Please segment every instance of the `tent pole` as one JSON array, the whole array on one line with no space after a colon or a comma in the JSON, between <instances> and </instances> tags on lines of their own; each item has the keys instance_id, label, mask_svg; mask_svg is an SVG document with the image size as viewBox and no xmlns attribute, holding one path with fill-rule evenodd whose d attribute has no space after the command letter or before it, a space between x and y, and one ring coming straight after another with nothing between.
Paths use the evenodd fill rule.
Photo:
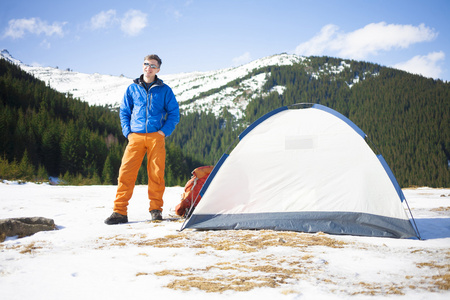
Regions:
<instances>
[{"instance_id":1,"label":"tent pole","mask_svg":"<svg viewBox=\"0 0 450 300\"><path fill-rule=\"evenodd\" d=\"M414 224L415 229L418 235L419 240L422 240L419 230L412 213L406 198L405 196L405 199L404 199L408 209L411 217Z\"/></svg>"}]
</instances>

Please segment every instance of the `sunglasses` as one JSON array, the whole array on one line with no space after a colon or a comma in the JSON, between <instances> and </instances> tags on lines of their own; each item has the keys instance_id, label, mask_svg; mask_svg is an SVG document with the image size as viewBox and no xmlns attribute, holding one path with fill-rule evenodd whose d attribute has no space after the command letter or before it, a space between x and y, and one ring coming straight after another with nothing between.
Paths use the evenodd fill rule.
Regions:
<instances>
[{"instance_id":1,"label":"sunglasses","mask_svg":"<svg viewBox=\"0 0 450 300\"><path fill-rule=\"evenodd\" d=\"M153 69L158 69L158 66L154 64L146 63L144 63L145 68L146 67L149 67Z\"/></svg>"}]
</instances>

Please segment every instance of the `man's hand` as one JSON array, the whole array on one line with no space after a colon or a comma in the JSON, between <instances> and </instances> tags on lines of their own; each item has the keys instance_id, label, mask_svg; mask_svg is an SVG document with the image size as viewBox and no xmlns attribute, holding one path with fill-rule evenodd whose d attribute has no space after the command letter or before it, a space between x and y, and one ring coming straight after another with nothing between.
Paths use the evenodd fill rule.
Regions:
<instances>
[{"instance_id":1,"label":"man's hand","mask_svg":"<svg viewBox=\"0 0 450 300\"><path fill-rule=\"evenodd\" d=\"M165 136L165 135L163 131L159 130L158 133L161 134L164 138Z\"/></svg>"}]
</instances>

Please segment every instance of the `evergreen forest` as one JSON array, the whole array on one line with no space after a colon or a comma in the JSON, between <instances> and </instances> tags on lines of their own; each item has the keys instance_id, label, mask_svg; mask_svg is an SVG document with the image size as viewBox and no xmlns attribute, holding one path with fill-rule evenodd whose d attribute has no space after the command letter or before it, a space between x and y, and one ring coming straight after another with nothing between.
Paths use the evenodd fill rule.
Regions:
<instances>
[{"instance_id":1,"label":"evergreen forest","mask_svg":"<svg viewBox=\"0 0 450 300\"><path fill-rule=\"evenodd\" d=\"M251 99L246 108L244 119L237 120L225 108L219 117L210 112L183 113L180 122L172 135L166 139L166 186L184 185L193 169L202 165L214 165L225 152L229 153L237 141L237 136L250 124L261 116L281 106L299 103L320 103L336 110L349 118L367 134L375 151L383 155L402 187L417 186L450 187L450 84L378 65L359 61L345 61L350 65L340 72L330 72L341 65L342 59L326 57L309 57L308 63L301 63L290 66L270 66L254 70L245 77L233 81L222 87L200 95L190 100L192 102L224 88L238 86L241 81L256 74L265 73L267 81L264 87L265 93ZM67 184L116 184L120 162L126 143L121 131L117 109L110 107L90 106L85 102L75 99L69 94L62 94L48 87L41 81L22 71L16 66L0 59L0 178L40 181L54 175ZM138 184L146 184L145 158L138 176ZM270 92L276 85L285 87L284 93ZM356 77L360 81L351 85Z\"/></svg>"}]
</instances>

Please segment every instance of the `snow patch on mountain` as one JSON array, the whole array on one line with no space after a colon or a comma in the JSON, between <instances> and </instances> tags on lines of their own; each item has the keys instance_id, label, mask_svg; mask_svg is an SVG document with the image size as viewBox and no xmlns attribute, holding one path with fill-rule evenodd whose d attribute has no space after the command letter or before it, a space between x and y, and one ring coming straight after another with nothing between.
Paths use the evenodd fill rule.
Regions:
<instances>
[{"instance_id":1,"label":"snow patch on mountain","mask_svg":"<svg viewBox=\"0 0 450 300\"><path fill-rule=\"evenodd\" d=\"M88 102L91 105L97 105L101 106L108 105L115 107L119 106L126 89L132 82L130 78L107 75L102 75L97 73L91 74L87 74L65 70L61 70L49 67L36 67L21 65L22 69L43 81L53 88L60 92L71 94L75 98Z\"/></svg>"},{"instance_id":2,"label":"snow patch on mountain","mask_svg":"<svg viewBox=\"0 0 450 300\"><path fill-rule=\"evenodd\" d=\"M206 111L210 111L217 116L221 114L225 108L238 119L243 117L243 113L250 100L258 96L262 92L262 88L266 80L266 74L262 73L241 82L238 86L222 88L220 91L209 96L204 97L194 102L182 105L184 112Z\"/></svg>"},{"instance_id":3,"label":"snow patch on mountain","mask_svg":"<svg viewBox=\"0 0 450 300\"><path fill-rule=\"evenodd\" d=\"M74 97L87 102L91 105L97 105L101 106L108 105L115 107L119 106L126 88L132 83L132 79L120 76L102 75L97 73L91 74L82 73L50 67L32 66L25 64L21 61L14 58L6 49L2 49L0 57L17 65L26 72L43 81L52 88L62 93L69 93Z\"/></svg>"},{"instance_id":4,"label":"snow patch on mountain","mask_svg":"<svg viewBox=\"0 0 450 300\"><path fill-rule=\"evenodd\" d=\"M179 102L182 103L200 95L202 93L210 90L219 88L234 80L241 78L247 75L253 70L273 65L292 65L301 62L306 58L297 55L281 54L279 55L275 55L256 60L244 65L237 67L218 70L217 71L188 73L181 77L180 74L163 76L165 81L171 86Z\"/></svg>"}]
</instances>

